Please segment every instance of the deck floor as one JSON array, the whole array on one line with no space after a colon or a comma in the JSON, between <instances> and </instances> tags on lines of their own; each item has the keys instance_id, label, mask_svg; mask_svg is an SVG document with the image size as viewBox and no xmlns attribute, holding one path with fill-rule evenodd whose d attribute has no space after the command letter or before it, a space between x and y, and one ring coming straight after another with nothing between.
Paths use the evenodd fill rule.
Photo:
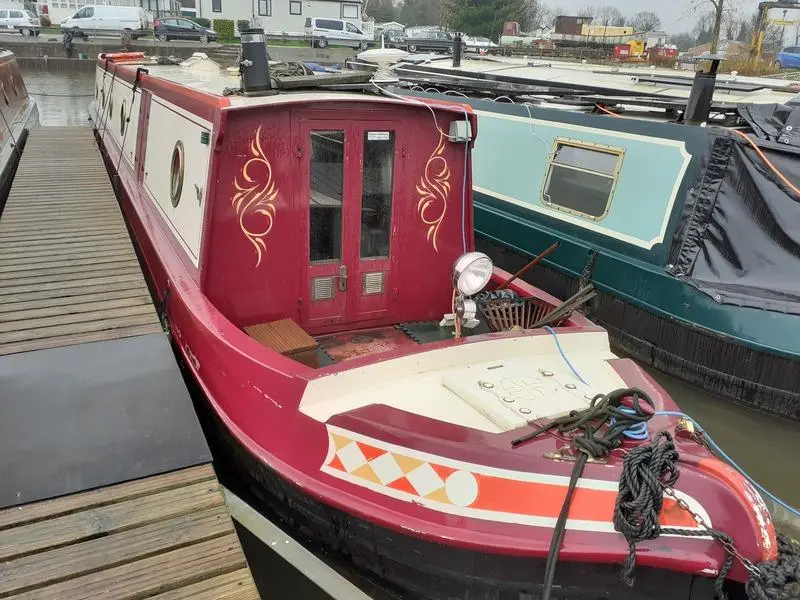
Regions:
<instances>
[{"instance_id":1,"label":"deck floor","mask_svg":"<svg viewBox=\"0 0 800 600\"><path fill-rule=\"evenodd\" d=\"M79 600L103 599L128 600L147 598L151 600L246 600L259 598L226 507L222 493L212 468L207 465L87 492L0 511L0 598L34 600L62 599Z\"/></svg>"},{"instance_id":2,"label":"deck floor","mask_svg":"<svg viewBox=\"0 0 800 600\"><path fill-rule=\"evenodd\" d=\"M44 127L31 130L0 223L0 355L145 334L160 331L160 324L105 167L89 127Z\"/></svg>"},{"instance_id":3,"label":"deck floor","mask_svg":"<svg viewBox=\"0 0 800 600\"><path fill-rule=\"evenodd\" d=\"M32 129L0 220L0 474L0 599L55 600L247 600L259 597L213 468L211 458L187 390L159 320L103 162L90 127Z\"/></svg>"}]
</instances>

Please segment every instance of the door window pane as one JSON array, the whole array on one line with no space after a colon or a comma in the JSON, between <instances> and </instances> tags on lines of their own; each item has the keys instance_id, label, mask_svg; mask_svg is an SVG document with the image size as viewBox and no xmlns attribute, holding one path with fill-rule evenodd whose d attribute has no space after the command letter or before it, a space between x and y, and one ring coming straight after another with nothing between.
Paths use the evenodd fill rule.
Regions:
<instances>
[{"instance_id":1,"label":"door window pane","mask_svg":"<svg viewBox=\"0 0 800 600\"><path fill-rule=\"evenodd\" d=\"M394 132L388 131L370 131L365 133L364 143L361 230L361 258L389 257L393 186Z\"/></svg>"},{"instance_id":2,"label":"door window pane","mask_svg":"<svg viewBox=\"0 0 800 600\"><path fill-rule=\"evenodd\" d=\"M310 154L310 258L312 262L332 260L337 260L341 258L343 180L345 139L344 131L314 131L311 133Z\"/></svg>"}]
</instances>

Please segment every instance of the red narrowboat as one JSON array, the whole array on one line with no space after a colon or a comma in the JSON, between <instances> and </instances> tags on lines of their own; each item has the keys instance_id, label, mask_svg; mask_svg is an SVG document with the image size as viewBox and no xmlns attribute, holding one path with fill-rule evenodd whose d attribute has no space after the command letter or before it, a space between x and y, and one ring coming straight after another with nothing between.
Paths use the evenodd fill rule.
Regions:
<instances>
[{"instance_id":1,"label":"red narrowboat","mask_svg":"<svg viewBox=\"0 0 800 600\"><path fill-rule=\"evenodd\" d=\"M28 135L28 130L38 124L38 107L33 97L29 96L14 53L0 49L0 110L3 116L0 124L0 212L4 204Z\"/></svg>"},{"instance_id":2,"label":"red narrowboat","mask_svg":"<svg viewBox=\"0 0 800 600\"><path fill-rule=\"evenodd\" d=\"M372 84L359 91L310 89L251 96L235 93L240 80L200 55L179 66L132 54L99 56L91 117L164 318L178 353L201 390L221 437L256 495L296 533L318 548L414 598L539 598L552 539L561 532L553 592L558 598L710 598L727 554L705 527L728 533L741 556L758 563L777 553L773 525L760 495L735 471L715 458L683 420L658 413L679 408L637 364L612 354L606 332L563 303L517 279L499 269L473 248L470 148L479 140L471 107L443 101L425 103L396 96ZM618 573L629 552L617 501L626 457L654 443L660 431L671 433L680 477L654 498L662 536L636 543L636 586L623 585ZM524 443L514 443L542 424L590 410L618 389L629 414L645 415L600 453L576 451L577 438L597 440L622 422L620 411L600 429L547 430ZM735 593L748 574L737 560L725 584ZM652 408L637 408L640 396L652 400ZM561 520L572 478L574 490ZM576 463L586 465L576 481Z\"/></svg>"}]
</instances>

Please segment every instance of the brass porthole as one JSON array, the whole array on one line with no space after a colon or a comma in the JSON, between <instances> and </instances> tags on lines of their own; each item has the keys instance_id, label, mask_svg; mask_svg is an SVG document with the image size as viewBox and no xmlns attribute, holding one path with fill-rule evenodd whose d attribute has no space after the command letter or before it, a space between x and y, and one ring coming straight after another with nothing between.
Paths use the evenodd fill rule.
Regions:
<instances>
[{"instance_id":1,"label":"brass porthole","mask_svg":"<svg viewBox=\"0 0 800 600\"><path fill-rule=\"evenodd\" d=\"M121 106L120 115L120 136L124 135L125 131L126 123L126 103L124 99Z\"/></svg>"},{"instance_id":2,"label":"brass porthole","mask_svg":"<svg viewBox=\"0 0 800 600\"><path fill-rule=\"evenodd\" d=\"M170 191L172 206L177 207L180 201L184 177L184 148L181 140L177 141L173 150L171 162Z\"/></svg>"}]
</instances>

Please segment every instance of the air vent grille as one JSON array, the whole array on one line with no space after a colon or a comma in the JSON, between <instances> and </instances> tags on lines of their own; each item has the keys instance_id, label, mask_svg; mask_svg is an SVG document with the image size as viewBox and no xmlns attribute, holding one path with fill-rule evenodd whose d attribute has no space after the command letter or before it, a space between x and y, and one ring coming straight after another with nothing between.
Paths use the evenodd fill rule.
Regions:
<instances>
[{"instance_id":1,"label":"air vent grille","mask_svg":"<svg viewBox=\"0 0 800 600\"><path fill-rule=\"evenodd\" d=\"M334 298L335 293L334 282L334 277L318 277L312 279L312 300L315 301L329 300Z\"/></svg>"},{"instance_id":2,"label":"air vent grille","mask_svg":"<svg viewBox=\"0 0 800 600\"><path fill-rule=\"evenodd\" d=\"M371 273L365 273L363 277L363 294L366 295L382 294L384 291L385 272L373 272Z\"/></svg>"}]
</instances>

